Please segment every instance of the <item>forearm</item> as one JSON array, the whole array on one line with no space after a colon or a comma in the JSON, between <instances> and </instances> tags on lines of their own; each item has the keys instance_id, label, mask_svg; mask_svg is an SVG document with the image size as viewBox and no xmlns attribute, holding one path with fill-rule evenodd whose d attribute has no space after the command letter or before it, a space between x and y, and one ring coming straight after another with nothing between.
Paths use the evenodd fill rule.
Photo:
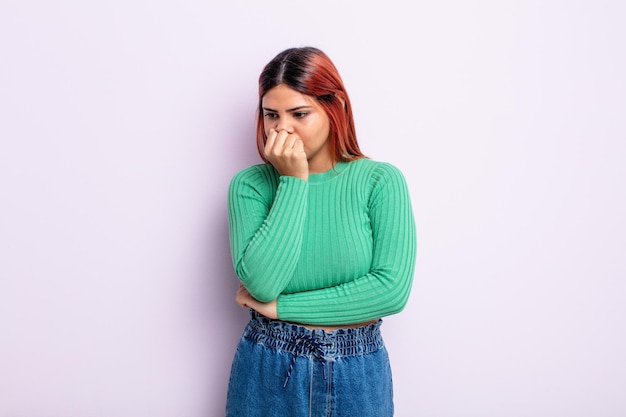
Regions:
<instances>
[{"instance_id":1,"label":"forearm","mask_svg":"<svg viewBox=\"0 0 626 417\"><path fill-rule=\"evenodd\" d=\"M235 272L245 286L256 299L267 302L276 299L289 282L299 258L302 239L302 229L304 225L307 200L307 185L305 181L291 177L281 177L275 197L270 207L250 196L238 194L236 186L229 199L229 224L231 240L231 247Z\"/></svg>"},{"instance_id":2,"label":"forearm","mask_svg":"<svg viewBox=\"0 0 626 417\"><path fill-rule=\"evenodd\" d=\"M372 273L348 283L328 288L291 294L286 294L279 296L277 304L277 313L280 320L319 325L335 325L359 323L398 313L404 308L408 299L412 285L413 265L411 264L393 278L383 274Z\"/></svg>"}]
</instances>

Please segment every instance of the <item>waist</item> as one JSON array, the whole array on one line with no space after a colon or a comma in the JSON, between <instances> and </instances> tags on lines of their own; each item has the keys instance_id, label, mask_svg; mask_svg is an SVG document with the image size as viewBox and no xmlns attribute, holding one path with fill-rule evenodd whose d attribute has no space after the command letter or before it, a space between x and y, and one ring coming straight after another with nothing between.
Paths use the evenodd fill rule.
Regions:
<instances>
[{"instance_id":1,"label":"waist","mask_svg":"<svg viewBox=\"0 0 626 417\"><path fill-rule=\"evenodd\" d=\"M371 353L383 348L384 344L380 330L382 320L376 320L362 324L357 324L335 328L335 326L306 326L299 324L270 319L259 314L251 309L251 318L244 332L243 336L270 347L298 355L304 354L310 349L312 345L321 350L332 356L351 356Z\"/></svg>"},{"instance_id":2,"label":"waist","mask_svg":"<svg viewBox=\"0 0 626 417\"><path fill-rule=\"evenodd\" d=\"M356 329L362 327L366 327L372 324L376 323L381 320L379 319L369 321L355 324L340 325L334 326L322 326L306 324L287 322L288 323L304 327L310 330L322 330L327 332L331 332L342 329Z\"/></svg>"}]
</instances>

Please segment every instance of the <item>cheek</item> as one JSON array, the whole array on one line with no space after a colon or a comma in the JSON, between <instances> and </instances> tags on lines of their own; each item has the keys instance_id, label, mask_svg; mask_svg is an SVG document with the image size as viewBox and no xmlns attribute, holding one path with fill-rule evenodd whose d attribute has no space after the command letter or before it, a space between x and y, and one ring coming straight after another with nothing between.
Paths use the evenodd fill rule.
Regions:
<instances>
[{"instance_id":1,"label":"cheek","mask_svg":"<svg viewBox=\"0 0 626 417\"><path fill-rule=\"evenodd\" d=\"M330 131L330 126L327 121L322 119L323 120L317 120L315 124L311 125L309 130L309 134L313 140L317 141L325 141L329 137Z\"/></svg>"},{"instance_id":2,"label":"cheek","mask_svg":"<svg viewBox=\"0 0 626 417\"><path fill-rule=\"evenodd\" d=\"M327 139L330 137L330 121L328 117L325 117L322 122L321 122L319 131L320 135Z\"/></svg>"},{"instance_id":3,"label":"cheek","mask_svg":"<svg viewBox=\"0 0 626 417\"><path fill-rule=\"evenodd\" d=\"M330 137L330 126L329 124L325 124L324 126L319 129L319 136L324 140L328 140Z\"/></svg>"}]
</instances>

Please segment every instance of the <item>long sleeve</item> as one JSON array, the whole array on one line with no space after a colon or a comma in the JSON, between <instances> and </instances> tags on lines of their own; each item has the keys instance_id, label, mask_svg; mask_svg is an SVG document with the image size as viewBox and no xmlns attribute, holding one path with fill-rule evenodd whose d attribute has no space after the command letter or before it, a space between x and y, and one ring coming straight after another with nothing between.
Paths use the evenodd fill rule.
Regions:
<instances>
[{"instance_id":1,"label":"long sleeve","mask_svg":"<svg viewBox=\"0 0 626 417\"><path fill-rule=\"evenodd\" d=\"M275 300L291 280L300 256L308 193L308 183L298 178L278 175L269 165L257 165L242 171L233 177L229 188L228 203L229 225L231 252L235 272L252 296L260 301L267 302Z\"/></svg>"},{"instance_id":2,"label":"long sleeve","mask_svg":"<svg viewBox=\"0 0 626 417\"><path fill-rule=\"evenodd\" d=\"M416 232L409 192L404 178L398 169L388 164L378 164L375 177L369 180L373 187L367 203L367 208L371 226L371 236L373 242L371 264L367 273L348 282L323 288L280 295L278 299L278 314L280 319L302 323L334 325L357 323L397 313L405 307L412 284L416 254Z\"/></svg>"}]
</instances>

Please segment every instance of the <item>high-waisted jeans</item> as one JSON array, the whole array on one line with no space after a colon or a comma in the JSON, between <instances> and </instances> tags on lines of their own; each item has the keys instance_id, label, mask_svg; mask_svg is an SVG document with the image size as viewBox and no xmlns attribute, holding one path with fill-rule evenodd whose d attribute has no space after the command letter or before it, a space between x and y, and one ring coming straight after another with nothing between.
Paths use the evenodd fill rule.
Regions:
<instances>
[{"instance_id":1,"label":"high-waisted jeans","mask_svg":"<svg viewBox=\"0 0 626 417\"><path fill-rule=\"evenodd\" d=\"M342 417L393 417L393 399L391 371L388 356L380 331L381 321L363 327L341 329L331 332L320 330L311 330L295 324L268 319L251 310L251 319L244 331L233 360L227 398L226 413L228 417L303 417L307 416Z\"/></svg>"}]
</instances>

